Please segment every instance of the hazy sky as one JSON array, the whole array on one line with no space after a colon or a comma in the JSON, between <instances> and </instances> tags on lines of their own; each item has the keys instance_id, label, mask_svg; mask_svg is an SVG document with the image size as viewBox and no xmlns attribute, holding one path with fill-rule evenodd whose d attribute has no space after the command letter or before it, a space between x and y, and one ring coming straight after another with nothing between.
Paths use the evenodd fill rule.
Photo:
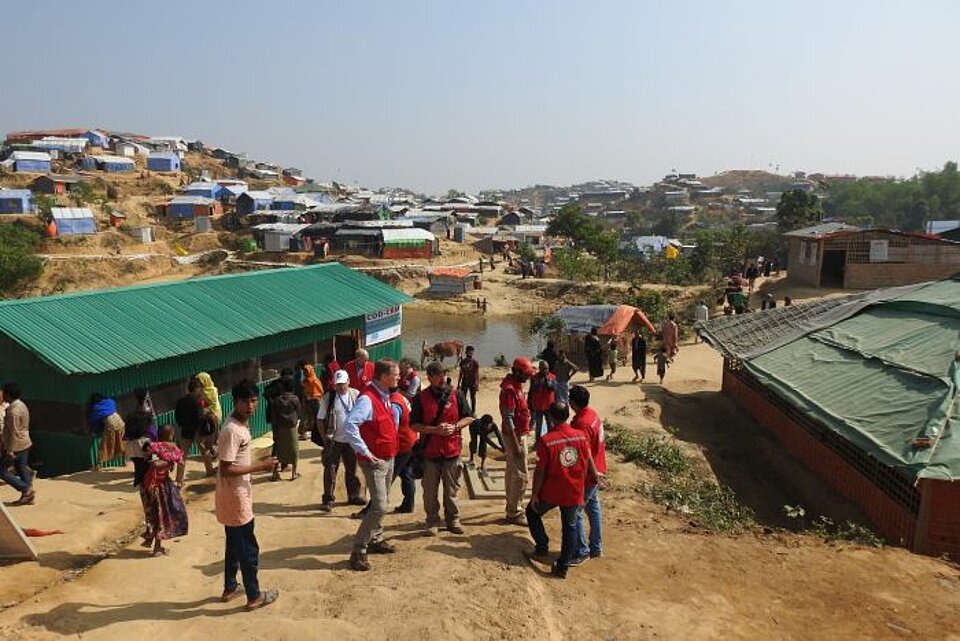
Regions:
<instances>
[{"instance_id":1,"label":"hazy sky","mask_svg":"<svg viewBox=\"0 0 960 641\"><path fill-rule=\"evenodd\" d=\"M92 125L159 135L181 135L304 169L313 177L372 186L404 186L429 192L578 182L599 177L646 184L674 168L706 174L735 167L906 175L956 159L960 131L958 61L960 57L960 1L694 2L589 1L317 2L36 0L0 6L5 65L0 84L0 130Z\"/></svg>"}]
</instances>

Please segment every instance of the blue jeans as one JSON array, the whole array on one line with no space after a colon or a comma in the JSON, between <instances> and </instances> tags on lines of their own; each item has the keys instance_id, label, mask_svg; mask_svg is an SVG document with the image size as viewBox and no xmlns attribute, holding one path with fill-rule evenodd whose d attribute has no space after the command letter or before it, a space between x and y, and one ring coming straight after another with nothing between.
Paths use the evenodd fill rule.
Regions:
<instances>
[{"instance_id":1,"label":"blue jeans","mask_svg":"<svg viewBox=\"0 0 960 641\"><path fill-rule=\"evenodd\" d=\"M399 477L401 490L403 499L400 507L404 509L413 509L415 501L416 491L416 482L413 476L412 466L410 462L412 458L412 451L398 454L395 460L395 465L393 473L395 478Z\"/></svg>"},{"instance_id":2,"label":"blue jeans","mask_svg":"<svg viewBox=\"0 0 960 641\"><path fill-rule=\"evenodd\" d=\"M537 442L543 434L543 429L546 424L546 412L531 410L531 430L534 435L535 442Z\"/></svg>"},{"instance_id":3,"label":"blue jeans","mask_svg":"<svg viewBox=\"0 0 960 641\"><path fill-rule=\"evenodd\" d=\"M586 557L590 554L599 555L602 551L601 505L599 498L599 488L596 484L585 489L584 496L585 501L584 510L589 521L590 534L588 547L584 526L583 512L578 516L577 525L578 547L578 558Z\"/></svg>"},{"instance_id":4,"label":"blue jeans","mask_svg":"<svg viewBox=\"0 0 960 641\"><path fill-rule=\"evenodd\" d=\"M258 580L259 548L254 532L254 519L246 524L238 527L224 526L226 539L224 568L225 576L224 587L225 591L234 591L238 586L236 576L239 568L248 602L257 599L261 593Z\"/></svg>"},{"instance_id":5,"label":"blue jeans","mask_svg":"<svg viewBox=\"0 0 960 641\"><path fill-rule=\"evenodd\" d=\"M560 556L557 562L557 567L564 568L570 566L570 561L574 558L579 543L578 538L577 523L581 511L580 506L556 506L552 504L540 501L536 510L528 503L526 514L529 530L534 541L538 552L547 552L549 548L549 538L543 524L543 515L555 507L559 507L562 527L562 539Z\"/></svg>"},{"instance_id":6,"label":"blue jeans","mask_svg":"<svg viewBox=\"0 0 960 641\"><path fill-rule=\"evenodd\" d=\"M558 379L556 383L555 401L569 404L569 381L562 381Z\"/></svg>"},{"instance_id":7,"label":"blue jeans","mask_svg":"<svg viewBox=\"0 0 960 641\"><path fill-rule=\"evenodd\" d=\"M28 463L29 459L29 448L17 452L12 456L15 473L8 472L5 465L0 473L0 478L14 488L22 493L29 491L32 487L33 472Z\"/></svg>"}]
</instances>

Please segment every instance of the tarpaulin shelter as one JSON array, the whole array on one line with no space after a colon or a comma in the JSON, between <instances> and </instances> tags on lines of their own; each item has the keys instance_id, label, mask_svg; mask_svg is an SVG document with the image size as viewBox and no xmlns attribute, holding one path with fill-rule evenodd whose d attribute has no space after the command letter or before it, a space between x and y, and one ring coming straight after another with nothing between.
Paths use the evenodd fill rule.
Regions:
<instances>
[{"instance_id":1,"label":"tarpaulin shelter","mask_svg":"<svg viewBox=\"0 0 960 641\"><path fill-rule=\"evenodd\" d=\"M639 308L627 305L601 304L603 305L587 305L561 308L554 314L563 321L564 329L552 338L557 342L557 347L567 350L569 358L579 365L584 365L586 361L583 345L583 339L594 327L598 327L598 334L607 337L616 337L621 358L627 358L631 333L637 329L646 329L651 335L656 333L655 327Z\"/></svg>"},{"instance_id":2,"label":"tarpaulin shelter","mask_svg":"<svg viewBox=\"0 0 960 641\"><path fill-rule=\"evenodd\" d=\"M445 267L438 267L431 270L428 275L430 285L427 293L440 295L451 294L462 294L472 289L474 281L478 275L469 268Z\"/></svg>"},{"instance_id":3,"label":"tarpaulin shelter","mask_svg":"<svg viewBox=\"0 0 960 641\"><path fill-rule=\"evenodd\" d=\"M52 207L50 211L59 235L97 234L97 227L93 212L87 208L59 207Z\"/></svg>"},{"instance_id":4,"label":"tarpaulin shelter","mask_svg":"<svg viewBox=\"0 0 960 641\"><path fill-rule=\"evenodd\" d=\"M923 552L960 554L960 434L955 433L960 426L960 278L886 289L737 316L719 317L697 327L702 336L725 356L723 388L764 426L779 437L786 449L841 494L858 504L886 538Z\"/></svg>"}]
</instances>

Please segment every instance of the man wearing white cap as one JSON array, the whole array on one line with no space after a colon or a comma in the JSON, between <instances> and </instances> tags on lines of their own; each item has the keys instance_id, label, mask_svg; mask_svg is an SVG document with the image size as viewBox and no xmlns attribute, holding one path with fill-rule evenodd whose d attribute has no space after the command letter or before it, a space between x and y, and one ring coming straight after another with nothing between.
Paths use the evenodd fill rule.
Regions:
<instances>
[{"instance_id":1,"label":"man wearing white cap","mask_svg":"<svg viewBox=\"0 0 960 641\"><path fill-rule=\"evenodd\" d=\"M344 466L344 473L348 499L350 505L366 505L361 493L361 486L357 473L357 462L355 452L349 443L345 429L346 417L353 408L360 391L349 386L349 373L341 369L334 373L334 388L323 397L317 417L319 425L323 427L325 444L322 457L324 469L324 491L320 509L329 512L333 509L337 474L341 461Z\"/></svg>"}]
</instances>

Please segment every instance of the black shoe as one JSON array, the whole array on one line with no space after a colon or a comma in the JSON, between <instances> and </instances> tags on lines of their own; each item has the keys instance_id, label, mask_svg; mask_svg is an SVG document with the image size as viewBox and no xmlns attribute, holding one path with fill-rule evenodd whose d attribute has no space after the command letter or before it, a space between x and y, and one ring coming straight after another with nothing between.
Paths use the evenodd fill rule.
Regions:
<instances>
[{"instance_id":1,"label":"black shoe","mask_svg":"<svg viewBox=\"0 0 960 641\"><path fill-rule=\"evenodd\" d=\"M398 506L392 511L395 513L402 514L406 514L413 513L413 507L402 504Z\"/></svg>"},{"instance_id":2,"label":"black shoe","mask_svg":"<svg viewBox=\"0 0 960 641\"><path fill-rule=\"evenodd\" d=\"M549 550L545 548L536 548L532 551L524 551L524 555L531 559L537 559L535 560L545 561L549 559Z\"/></svg>"},{"instance_id":3,"label":"black shoe","mask_svg":"<svg viewBox=\"0 0 960 641\"><path fill-rule=\"evenodd\" d=\"M366 506L368 501L358 497L348 499L348 504L351 505Z\"/></svg>"},{"instance_id":4,"label":"black shoe","mask_svg":"<svg viewBox=\"0 0 960 641\"><path fill-rule=\"evenodd\" d=\"M396 548L391 544L383 539L379 541L371 542L367 547L368 553L375 554L391 554L396 552Z\"/></svg>"},{"instance_id":5,"label":"black shoe","mask_svg":"<svg viewBox=\"0 0 960 641\"><path fill-rule=\"evenodd\" d=\"M602 551L597 550L599 551L591 551L588 556L592 559L598 558L602 557Z\"/></svg>"},{"instance_id":6,"label":"black shoe","mask_svg":"<svg viewBox=\"0 0 960 641\"><path fill-rule=\"evenodd\" d=\"M580 566L591 558L588 554L584 556L580 556L570 560L567 567L573 567Z\"/></svg>"},{"instance_id":7,"label":"black shoe","mask_svg":"<svg viewBox=\"0 0 960 641\"><path fill-rule=\"evenodd\" d=\"M561 579L565 579L567 575L567 568L558 564L559 563L554 563L551 568L551 575Z\"/></svg>"},{"instance_id":8,"label":"black shoe","mask_svg":"<svg viewBox=\"0 0 960 641\"><path fill-rule=\"evenodd\" d=\"M369 571L371 568L365 553L355 552L350 556L350 566L353 571Z\"/></svg>"},{"instance_id":9,"label":"black shoe","mask_svg":"<svg viewBox=\"0 0 960 641\"><path fill-rule=\"evenodd\" d=\"M331 512L334 506L334 502L325 502L320 505L318 509L321 511L326 512Z\"/></svg>"},{"instance_id":10,"label":"black shoe","mask_svg":"<svg viewBox=\"0 0 960 641\"><path fill-rule=\"evenodd\" d=\"M367 511L368 511L366 507L364 508L351 514L350 517L352 519L357 519L357 520L361 519L366 515Z\"/></svg>"}]
</instances>

